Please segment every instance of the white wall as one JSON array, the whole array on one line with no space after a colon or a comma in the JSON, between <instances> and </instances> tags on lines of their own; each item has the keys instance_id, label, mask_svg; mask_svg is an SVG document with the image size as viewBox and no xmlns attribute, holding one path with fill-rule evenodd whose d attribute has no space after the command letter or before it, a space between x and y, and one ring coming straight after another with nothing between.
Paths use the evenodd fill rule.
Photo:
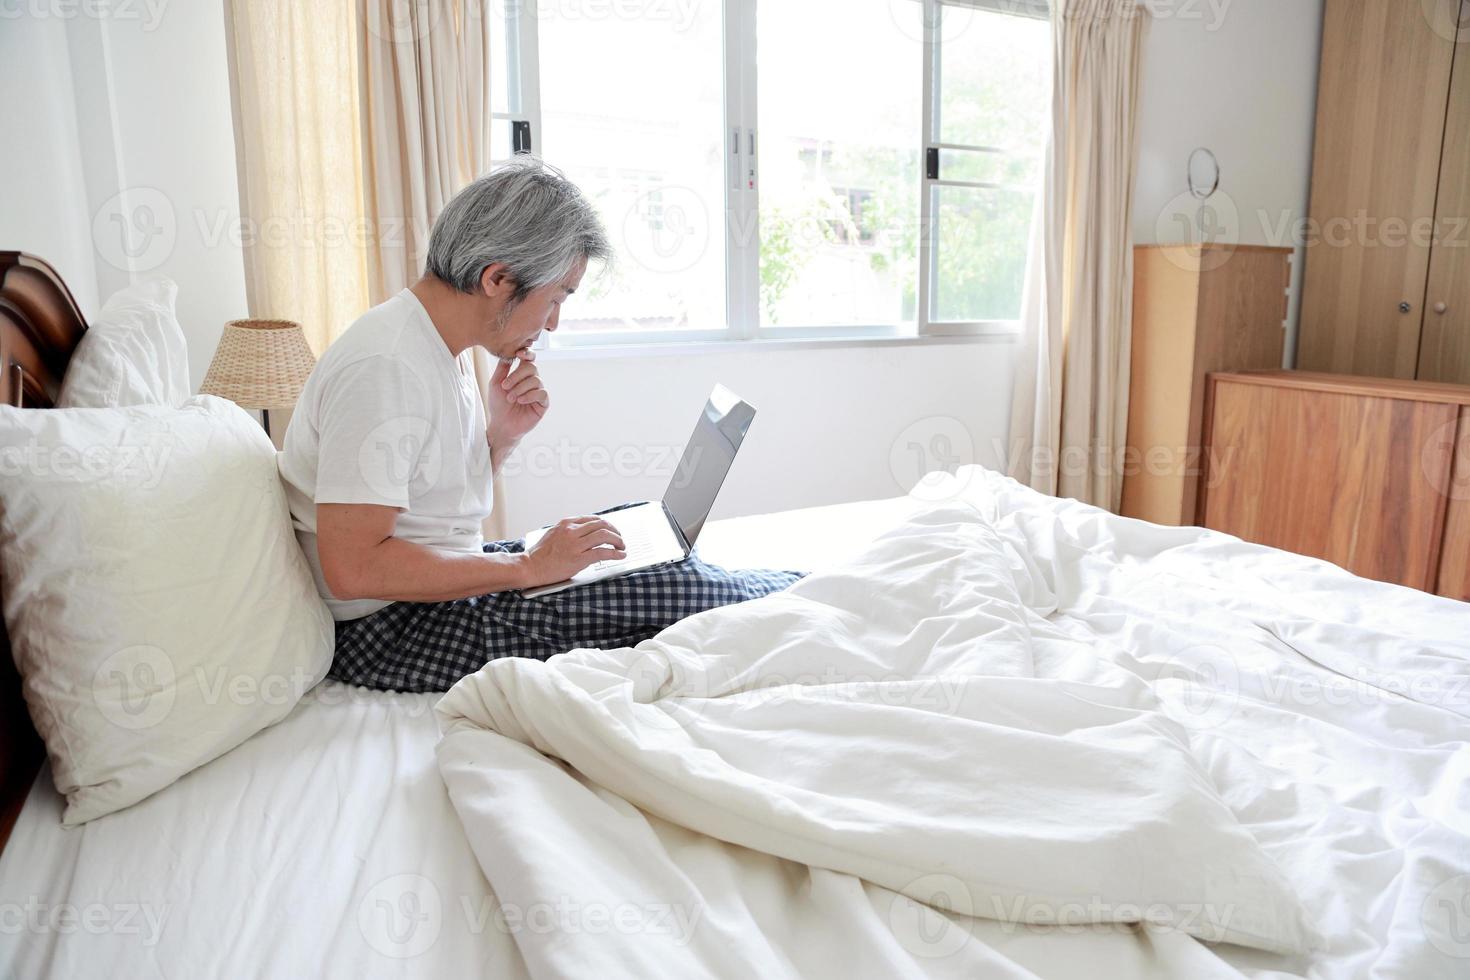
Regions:
<instances>
[{"instance_id":1,"label":"white wall","mask_svg":"<svg viewBox=\"0 0 1470 980\"><path fill-rule=\"evenodd\" d=\"M246 315L242 255L232 231L238 224L238 195L222 3L205 3L118 5L116 10L84 4L26 7L26 15L0 20L0 77L6 80L0 131L20 134L0 157L0 247L25 249L57 264L89 317L99 302L137 275L164 274L179 282L179 315L189 339L192 383L201 382L225 319Z\"/></svg>"},{"instance_id":2,"label":"white wall","mask_svg":"<svg viewBox=\"0 0 1470 980\"><path fill-rule=\"evenodd\" d=\"M1146 0L1155 15L1146 43L1140 106L1138 164L1133 215L1134 237L1137 244L1175 244L1192 241L1188 234L1199 204L1187 195L1186 161L1194 147L1209 147L1220 161L1221 189L1208 203L1220 217L1223 239L1245 244L1296 246L1296 234L1307 213L1323 0ZM1294 350L1302 251L1298 246L1286 349L1289 358Z\"/></svg>"},{"instance_id":3,"label":"white wall","mask_svg":"<svg viewBox=\"0 0 1470 980\"><path fill-rule=\"evenodd\" d=\"M565 516L661 495L712 385L721 382L751 402L759 413L715 510L717 517L896 495L908 490L924 471L971 462L997 463L1003 451L1009 409L1014 345L1007 342L941 342L884 347L723 350L680 355L591 356L580 352L549 352L539 360L554 405L508 466L506 501L509 527L513 533Z\"/></svg>"},{"instance_id":4,"label":"white wall","mask_svg":"<svg viewBox=\"0 0 1470 980\"><path fill-rule=\"evenodd\" d=\"M86 316L94 313L99 305L96 266L90 239L91 214L87 201L82 170L83 153L79 135L65 25L60 19L28 19L0 22L0 108L0 133L6 134L0 158L0 249L27 251L45 258L60 272Z\"/></svg>"}]
</instances>

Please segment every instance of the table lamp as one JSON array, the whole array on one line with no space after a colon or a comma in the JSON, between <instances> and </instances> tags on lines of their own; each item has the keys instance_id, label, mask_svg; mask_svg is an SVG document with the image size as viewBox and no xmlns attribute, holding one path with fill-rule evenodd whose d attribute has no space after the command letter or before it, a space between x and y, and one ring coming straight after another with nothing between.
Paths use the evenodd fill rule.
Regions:
<instances>
[{"instance_id":1,"label":"table lamp","mask_svg":"<svg viewBox=\"0 0 1470 980\"><path fill-rule=\"evenodd\" d=\"M315 363L315 358L298 323L274 319L241 319L226 324L199 392L226 398L249 410L259 410L266 433L270 433L269 410L293 408Z\"/></svg>"}]
</instances>

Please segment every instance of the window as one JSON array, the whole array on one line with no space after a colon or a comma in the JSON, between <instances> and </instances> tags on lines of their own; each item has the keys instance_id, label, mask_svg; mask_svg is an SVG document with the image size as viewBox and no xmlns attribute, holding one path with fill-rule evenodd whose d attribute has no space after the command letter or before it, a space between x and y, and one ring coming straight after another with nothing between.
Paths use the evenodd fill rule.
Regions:
<instances>
[{"instance_id":1,"label":"window","mask_svg":"<svg viewBox=\"0 0 1470 980\"><path fill-rule=\"evenodd\" d=\"M1042 0L625 0L514 0L491 28L501 66L493 90L496 158L528 145L578 183L598 207L619 255L608 269L588 279L553 340L556 346L678 340L829 336L896 336L1009 330L1018 318L1032 215L1039 188L1049 109L1050 33Z\"/></svg>"}]
</instances>

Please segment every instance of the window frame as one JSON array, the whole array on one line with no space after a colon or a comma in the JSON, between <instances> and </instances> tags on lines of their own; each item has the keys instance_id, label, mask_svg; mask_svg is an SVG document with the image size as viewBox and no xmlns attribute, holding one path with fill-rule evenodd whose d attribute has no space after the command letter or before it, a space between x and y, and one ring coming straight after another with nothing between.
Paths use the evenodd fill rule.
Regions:
<instances>
[{"instance_id":1,"label":"window frame","mask_svg":"<svg viewBox=\"0 0 1470 980\"><path fill-rule=\"evenodd\" d=\"M943 7L967 7L1011 15L1044 18L1050 15L1047 0L910 0L922 6L922 51L917 284L915 319L905 323L764 325L760 324L758 123L756 25L758 0L723 0L722 64L725 90L724 149L727 170L724 188L725 279L725 324L703 328L648 330L566 330L543 336L538 346L555 350L721 342L922 340L926 338L1015 337L1022 331L1018 320L939 320L930 316L937 291L938 249L934 201L940 187L1002 188L996 183L929 177L928 153L941 151L1004 152L1001 148L938 142L941 84ZM532 153L539 153L542 124L539 63L538 0L505 4L506 55L507 112L491 111L492 125L510 127L519 121L529 125ZM504 145L513 144L508 133Z\"/></svg>"}]
</instances>

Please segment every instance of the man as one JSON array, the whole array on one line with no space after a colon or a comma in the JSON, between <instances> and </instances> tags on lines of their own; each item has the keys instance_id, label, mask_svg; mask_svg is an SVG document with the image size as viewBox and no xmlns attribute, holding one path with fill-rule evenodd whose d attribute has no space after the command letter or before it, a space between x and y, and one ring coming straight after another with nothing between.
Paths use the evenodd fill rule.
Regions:
<instances>
[{"instance_id":1,"label":"man","mask_svg":"<svg viewBox=\"0 0 1470 980\"><path fill-rule=\"evenodd\" d=\"M546 413L551 402L537 371L532 345L542 331L556 330L561 306L574 294L590 261L606 261L613 251L592 206L569 180L527 158L479 178L447 204L432 230L425 274L417 283L362 316L326 351L306 384L287 431L280 467L299 540L338 625L332 677L370 687L395 690L443 690L490 659L505 656L547 657L573 648L630 646L693 612L783 589L799 577L792 572L726 572L697 558L528 600L515 591L563 580L596 561L626 557L623 542L611 524L594 516L563 519L528 551L520 542L483 543L480 526L492 509L492 473ZM500 359L490 382L488 423L468 354L479 345Z\"/></svg>"}]
</instances>

